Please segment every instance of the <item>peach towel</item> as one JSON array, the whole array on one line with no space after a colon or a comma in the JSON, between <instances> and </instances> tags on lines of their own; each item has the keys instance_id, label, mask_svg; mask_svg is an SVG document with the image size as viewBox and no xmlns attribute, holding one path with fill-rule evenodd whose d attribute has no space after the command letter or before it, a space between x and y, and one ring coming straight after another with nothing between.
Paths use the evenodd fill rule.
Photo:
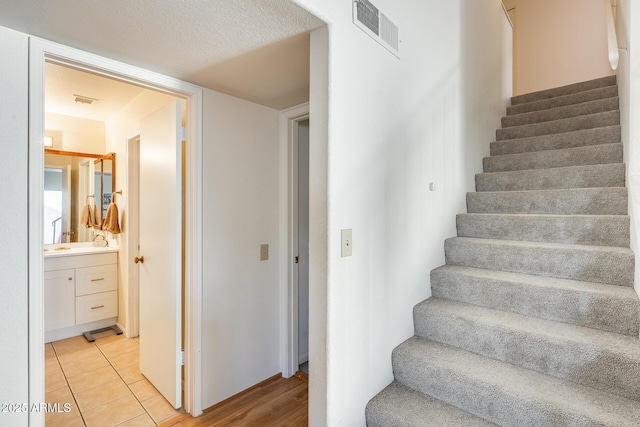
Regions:
<instances>
[{"instance_id":1,"label":"peach towel","mask_svg":"<svg viewBox=\"0 0 640 427\"><path fill-rule=\"evenodd\" d=\"M116 203L111 203L107 211L104 222L102 226L103 230L111 232L113 234L118 234L121 232L118 220L118 209Z\"/></svg>"}]
</instances>

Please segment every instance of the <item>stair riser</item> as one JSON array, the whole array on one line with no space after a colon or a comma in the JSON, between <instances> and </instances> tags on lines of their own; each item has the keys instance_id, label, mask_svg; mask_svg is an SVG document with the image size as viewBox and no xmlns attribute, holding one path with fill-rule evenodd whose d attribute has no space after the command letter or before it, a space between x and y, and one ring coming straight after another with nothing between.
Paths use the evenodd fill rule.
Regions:
<instances>
[{"instance_id":1,"label":"stair riser","mask_svg":"<svg viewBox=\"0 0 640 427\"><path fill-rule=\"evenodd\" d=\"M607 165L593 165L534 170L486 173L476 175L476 191L511 191L555 189L586 188L619 187L625 187L625 168L623 164L609 164Z\"/></svg>"},{"instance_id":2,"label":"stair riser","mask_svg":"<svg viewBox=\"0 0 640 427\"><path fill-rule=\"evenodd\" d=\"M612 143L620 143L621 139L621 127L618 125L576 131L542 136L510 140L490 142L490 152L491 156L512 154L550 150L564 149Z\"/></svg>"},{"instance_id":3,"label":"stair riser","mask_svg":"<svg viewBox=\"0 0 640 427\"><path fill-rule=\"evenodd\" d=\"M629 216L577 216L549 217L529 215L517 216L477 215L462 214L457 216L457 229L459 237L470 237L492 239L546 242L621 247L629 247Z\"/></svg>"},{"instance_id":4,"label":"stair riser","mask_svg":"<svg viewBox=\"0 0 640 427\"><path fill-rule=\"evenodd\" d=\"M483 160L483 170L485 173L490 172L495 172L553 168L574 166L623 163L623 147L621 143L614 143L567 149L515 154L498 156L486 157Z\"/></svg>"},{"instance_id":5,"label":"stair riser","mask_svg":"<svg viewBox=\"0 0 640 427\"><path fill-rule=\"evenodd\" d=\"M511 127L496 130L496 141L547 135L561 133L607 126L614 126L620 124L620 116L619 111L606 112L588 115L542 123Z\"/></svg>"},{"instance_id":6,"label":"stair riser","mask_svg":"<svg viewBox=\"0 0 640 427\"><path fill-rule=\"evenodd\" d=\"M637 300L615 298L609 295L570 289L562 289L519 282L459 274L441 269L436 269L431 272L431 290L434 297L442 298L549 320L572 324L630 336L638 337L640 321L640 307Z\"/></svg>"},{"instance_id":7,"label":"stair riser","mask_svg":"<svg viewBox=\"0 0 640 427\"><path fill-rule=\"evenodd\" d=\"M586 215L590 214L599 215L626 215L628 207L627 188L594 188L592 189L575 189L544 191L496 192L467 193L467 212L472 213L539 214Z\"/></svg>"},{"instance_id":8,"label":"stair riser","mask_svg":"<svg viewBox=\"0 0 640 427\"><path fill-rule=\"evenodd\" d=\"M585 115L617 110L619 109L619 100L617 96L610 98L578 104L559 107L554 108L504 117L500 120L503 128L536 123L540 123Z\"/></svg>"},{"instance_id":9,"label":"stair riser","mask_svg":"<svg viewBox=\"0 0 640 427\"><path fill-rule=\"evenodd\" d=\"M454 239L445 240L445 256L447 265L455 265L560 278L585 281L623 286L633 286L634 257L629 251L614 251L612 247L596 250L592 247L571 246L567 247L560 246L551 248L534 244L528 245L516 245L479 240Z\"/></svg>"},{"instance_id":10,"label":"stair riser","mask_svg":"<svg viewBox=\"0 0 640 427\"><path fill-rule=\"evenodd\" d=\"M617 81L615 76L608 76L610 77L596 79L584 82L577 83L556 88L530 93L512 97L511 104L513 106L525 103L537 101L562 96L588 91L595 89L616 85Z\"/></svg>"},{"instance_id":11,"label":"stair riser","mask_svg":"<svg viewBox=\"0 0 640 427\"><path fill-rule=\"evenodd\" d=\"M618 86L609 86L601 88L569 95L543 100L531 102L514 106L507 107L507 114L508 116L526 113L536 111L554 108L602 99L618 96Z\"/></svg>"},{"instance_id":12,"label":"stair riser","mask_svg":"<svg viewBox=\"0 0 640 427\"><path fill-rule=\"evenodd\" d=\"M431 354L417 351L410 351L403 347L397 347L392 354L392 363L395 378L398 382L487 420L503 426L535 427L546 426L572 426L603 425L596 423L589 424L589 420L585 420L582 414L567 411L560 405L547 404L527 399L522 399L499 387L495 387L473 377L450 370L447 365L436 364Z\"/></svg>"},{"instance_id":13,"label":"stair riser","mask_svg":"<svg viewBox=\"0 0 640 427\"><path fill-rule=\"evenodd\" d=\"M499 320L467 317L453 317L445 310L439 310L434 305L420 304L414 311L416 335L422 337L529 369L633 399L640 399L640 359L629 356L575 340L568 340L523 330L503 326Z\"/></svg>"},{"instance_id":14,"label":"stair riser","mask_svg":"<svg viewBox=\"0 0 640 427\"><path fill-rule=\"evenodd\" d=\"M495 425L419 392L394 381L368 403L365 412L367 427L412 426L424 426L427 419L432 426L462 427L495 427Z\"/></svg>"}]
</instances>

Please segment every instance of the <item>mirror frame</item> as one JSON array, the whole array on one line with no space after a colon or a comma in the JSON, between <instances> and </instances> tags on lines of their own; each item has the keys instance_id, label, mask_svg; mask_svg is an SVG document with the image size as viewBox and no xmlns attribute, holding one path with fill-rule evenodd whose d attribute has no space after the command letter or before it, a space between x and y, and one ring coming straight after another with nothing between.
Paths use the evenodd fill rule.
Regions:
<instances>
[{"instance_id":1,"label":"mirror frame","mask_svg":"<svg viewBox=\"0 0 640 427\"><path fill-rule=\"evenodd\" d=\"M116 193L116 153L113 152L105 154L97 154L68 151L45 148L44 153L45 155L49 154L92 159L95 162L106 160L111 160L111 172L112 176L111 191L114 196ZM100 211L103 212L104 208L103 203L104 197L102 197L103 192L99 197L100 203ZM98 197L96 196L95 200L98 201Z\"/></svg>"},{"instance_id":2,"label":"mirror frame","mask_svg":"<svg viewBox=\"0 0 640 427\"><path fill-rule=\"evenodd\" d=\"M77 152L58 150L47 148L44 149L45 154L64 155L76 157L90 158L97 159L108 160L112 160L112 193L116 193L116 153L112 152L104 155L98 154L83 153Z\"/></svg>"}]
</instances>

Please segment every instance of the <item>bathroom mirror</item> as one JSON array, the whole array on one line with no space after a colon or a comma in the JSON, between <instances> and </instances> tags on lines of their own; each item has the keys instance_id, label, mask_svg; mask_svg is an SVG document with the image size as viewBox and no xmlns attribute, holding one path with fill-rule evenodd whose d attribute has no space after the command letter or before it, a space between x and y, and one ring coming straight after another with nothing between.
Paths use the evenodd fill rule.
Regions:
<instances>
[{"instance_id":1,"label":"bathroom mirror","mask_svg":"<svg viewBox=\"0 0 640 427\"><path fill-rule=\"evenodd\" d=\"M116 177L115 172L115 152L103 155L45 149L44 192L44 244L57 243L86 242L93 240L93 229L80 224L83 210L88 204L93 210L99 211L103 220L115 190Z\"/></svg>"}]
</instances>

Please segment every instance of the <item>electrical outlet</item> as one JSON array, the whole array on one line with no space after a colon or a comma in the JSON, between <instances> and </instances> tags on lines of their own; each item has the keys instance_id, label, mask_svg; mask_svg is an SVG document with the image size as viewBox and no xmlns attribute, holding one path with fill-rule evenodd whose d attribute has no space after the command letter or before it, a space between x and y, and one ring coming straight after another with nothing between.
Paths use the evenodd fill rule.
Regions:
<instances>
[{"instance_id":1,"label":"electrical outlet","mask_svg":"<svg viewBox=\"0 0 640 427\"><path fill-rule=\"evenodd\" d=\"M261 244L260 247L260 261L264 261L269 259L269 245L267 244Z\"/></svg>"},{"instance_id":2,"label":"electrical outlet","mask_svg":"<svg viewBox=\"0 0 640 427\"><path fill-rule=\"evenodd\" d=\"M341 257L347 257L352 255L352 229L342 229L341 232Z\"/></svg>"}]
</instances>

